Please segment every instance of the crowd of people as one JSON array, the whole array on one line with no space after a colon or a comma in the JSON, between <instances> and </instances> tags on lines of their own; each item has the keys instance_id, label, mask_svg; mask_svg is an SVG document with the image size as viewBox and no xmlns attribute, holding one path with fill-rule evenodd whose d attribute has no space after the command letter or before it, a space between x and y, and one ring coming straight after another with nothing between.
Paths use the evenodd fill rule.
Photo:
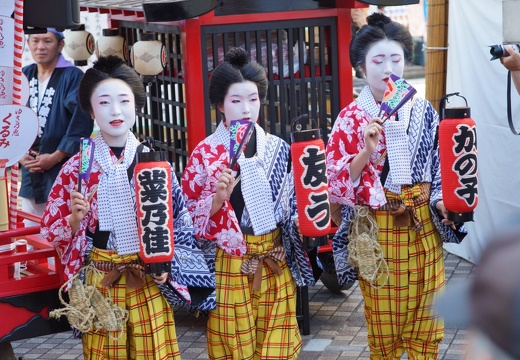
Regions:
<instances>
[{"instance_id":1,"label":"crowd of people","mask_svg":"<svg viewBox=\"0 0 520 360\"><path fill-rule=\"evenodd\" d=\"M296 317L296 287L315 284L315 276L300 233L289 144L276 135L265 132L257 123L268 85L265 68L250 59L243 48L231 48L222 63L213 70L209 82L208 99L222 117L215 131L193 149L179 184L171 168L172 215L174 220L174 247L185 255L171 258L171 271L149 272L141 257L134 180L131 174L139 153L154 150L141 146L132 131L136 115L145 105L146 96L140 76L119 57L101 57L84 74L62 58L63 34L51 28L47 34L29 36L28 43L36 64L23 68L31 87L29 104L40 118L40 133L32 149L21 159L24 208L41 216L41 234L57 248L69 280L88 265L96 269L83 278L84 284L95 288L128 315L121 335L101 326L81 333L85 359L180 359L180 351L176 336L173 306L183 304L192 311L207 310L207 346L209 359L296 359L303 345ZM359 26L350 43L350 65L361 72L367 83L354 101L339 112L325 149L330 201L342 206L342 219L332 243L339 282L360 281L371 359L397 359L406 351L410 359L437 359L445 325L434 306L436 298L443 292L446 284L442 242L460 242L466 229L448 219L442 192L439 153L435 137L440 118L429 100L416 96L385 121L380 117L381 104L390 74L402 76L413 55L413 40L408 28L381 13L373 13ZM349 263L351 229L363 223L371 228L364 233L387 267L386 277L367 278L359 267ZM243 119L254 123L250 139L235 165L230 168L230 120ZM79 179L79 140L92 134L94 120L100 129L94 139L93 161L88 181ZM520 92L520 54L512 52L510 57L502 58ZM494 344L515 359L519 347L500 343Z\"/></svg>"}]
</instances>

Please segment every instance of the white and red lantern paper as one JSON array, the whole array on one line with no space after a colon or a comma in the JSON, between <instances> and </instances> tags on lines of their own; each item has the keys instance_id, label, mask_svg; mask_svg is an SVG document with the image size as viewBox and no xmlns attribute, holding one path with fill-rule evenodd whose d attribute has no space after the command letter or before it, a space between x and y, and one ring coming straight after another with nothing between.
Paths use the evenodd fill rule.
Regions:
<instances>
[{"instance_id":1,"label":"white and red lantern paper","mask_svg":"<svg viewBox=\"0 0 520 360\"><path fill-rule=\"evenodd\" d=\"M457 222L473 221L473 212L478 203L477 158L477 143L476 124L470 117L470 108L466 106L443 109L441 103L441 120L438 131L442 186L443 200L445 206L449 213L448 219Z\"/></svg>"},{"instance_id":2,"label":"white and red lantern paper","mask_svg":"<svg viewBox=\"0 0 520 360\"><path fill-rule=\"evenodd\" d=\"M171 271L171 263L174 253L174 238L172 192L171 187L172 182L170 165L165 159L165 153L161 151L137 152L137 161L134 171L134 179L136 194L136 199L140 248L140 256L146 266L147 272L158 274Z\"/></svg>"},{"instance_id":3,"label":"white and red lantern paper","mask_svg":"<svg viewBox=\"0 0 520 360\"><path fill-rule=\"evenodd\" d=\"M116 56L120 58L126 62L128 55L128 47L125 40L119 33L119 28L107 28L102 30L102 35L96 42L95 52L97 57L106 56Z\"/></svg>"},{"instance_id":4,"label":"white and red lantern paper","mask_svg":"<svg viewBox=\"0 0 520 360\"><path fill-rule=\"evenodd\" d=\"M79 27L65 31L64 33L65 37L65 44L64 48L68 55L73 59L76 66L85 66L88 64L88 60L95 50L95 42L94 38L91 33L85 30L85 25L81 24Z\"/></svg>"},{"instance_id":5,"label":"white and red lantern paper","mask_svg":"<svg viewBox=\"0 0 520 360\"><path fill-rule=\"evenodd\" d=\"M319 129L312 129L310 130L292 132L291 156L294 172L294 178L300 231L304 236L311 237L316 237L325 236L329 234L331 226L330 219L330 207L324 143L321 138Z\"/></svg>"},{"instance_id":6,"label":"white and red lantern paper","mask_svg":"<svg viewBox=\"0 0 520 360\"><path fill-rule=\"evenodd\" d=\"M157 38L155 33L142 33L139 40L132 46L130 58L131 58L131 62L135 70L142 76L145 81L151 82L155 76L161 73L167 65L167 54L165 46Z\"/></svg>"}]
</instances>

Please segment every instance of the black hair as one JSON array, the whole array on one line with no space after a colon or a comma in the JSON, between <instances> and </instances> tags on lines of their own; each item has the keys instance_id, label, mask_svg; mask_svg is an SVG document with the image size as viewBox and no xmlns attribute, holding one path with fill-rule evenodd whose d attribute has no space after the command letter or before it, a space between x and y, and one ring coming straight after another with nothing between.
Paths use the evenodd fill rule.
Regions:
<instances>
[{"instance_id":1,"label":"black hair","mask_svg":"<svg viewBox=\"0 0 520 360\"><path fill-rule=\"evenodd\" d=\"M356 33L352 39L350 45L350 60L351 64L354 68L360 65L364 65L367 52L374 43L381 40L386 39L392 40L397 42L402 46L406 65L412 61L413 53L413 39L411 34L405 26L391 19L382 13L374 13L367 17L367 24L363 25Z\"/></svg>"},{"instance_id":2,"label":"black hair","mask_svg":"<svg viewBox=\"0 0 520 360\"><path fill-rule=\"evenodd\" d=\"M232 84L246 81L250 81L256 83L260 100L263 101L266 99L268 83L265 70L261 65L253 61L249 61L248 54L244 48L235 47L230 49L226 55L223 62L214 69L209 81L209 99L211 104L215 106L222 105L225 97L229 89Z\"/></svg>"},{"instance_id":3,"label":"black hair","mask_svg":"<svg viewBox=\"0 0 520 360\"><path fill-rule=\"evenodd\" d=\"M108 79L118 79L124 81L131 89L134 95L136 108L140 109L145 105L146 99L146 95L143 84L139 75L134 69L129 66L120 58L116 56L110 55L105 57L101 57L94 63L93 67L88 69L83 76L79 84L78 93L80 107L85 111L92 113L91 100L92 94L99 83Z\"/></svg>"}]
</instances>

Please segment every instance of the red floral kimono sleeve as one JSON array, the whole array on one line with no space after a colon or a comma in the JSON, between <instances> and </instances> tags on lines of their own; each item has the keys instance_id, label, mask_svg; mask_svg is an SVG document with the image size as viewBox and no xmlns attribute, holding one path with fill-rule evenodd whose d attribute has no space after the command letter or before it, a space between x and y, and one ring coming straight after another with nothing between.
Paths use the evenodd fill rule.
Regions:
<instances>
[{"instance_id":1,"label":"red floral kimono sleeve","mask_svg":"<svg viewBox=\"0 0 520 360\"><path fill-rule=\"evenodd\" d=\"M73 237L69 222L69 218L71 213L70 204L70 193L75 189L77 184L78 165L78 154L64 164L52 188L43 214L41 220L41 231L42 237L46 239L55 246L61 257L61 262L65 268L65 275L68 280L79 271L82 265L86 247L85 226L81 226Z\"/></svg>"},{"instance_id":2,"label":"red floral kimono sleeve","mask_svg":"<svg viewBox=\"0 0 520 360\"><path fill-rule=\"evenodd\" d=\"M210 144L205 140L193 150L185 168L182 180L182 187L186 202L187 208L193 220L195 237L215 241L219 247L230 254L240 256L245 254L246 248L236 215L227 199L223 205L212 217L210 215L216 184L222 171L227 165L227 156L225 148L221 145Z\"/></svg>"},{"instance_id":3,"label":"red floral kimono sleeve","mask_svg":"<svg viewBox=\"0 0 520 360\"><path fill-rule=\"evenodd\" d=\"M352 179L350 173L350 165L358 153L365 147L364 138L364 130L370 119L364 111L358 108L355 102L340 112L333 128L326 147L327 165L327 173L329 181L330 202L346 205L352 207L357 204L365 204L376 208L386 203L383 189L379 178L384 162L378 160L384 153L385 148L382 136L375 152L370 156L370 160L362 171L358 179Z\"/></svg>"}]
</instances>

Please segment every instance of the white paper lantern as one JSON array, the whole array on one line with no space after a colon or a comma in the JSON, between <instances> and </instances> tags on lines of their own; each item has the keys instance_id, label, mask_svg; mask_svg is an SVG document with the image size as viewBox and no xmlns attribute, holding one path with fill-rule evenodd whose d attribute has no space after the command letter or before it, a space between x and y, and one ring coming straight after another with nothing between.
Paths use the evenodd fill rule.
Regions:
<instances>
[{"instance_id":1,"label":"white paper lantern","mask_svg":"<svg viewBox=\"0 0 520 360\"><path fill-rule=\"evenodd\" d=\"M94 52L95 48L95 43L94 38L91 33L85 30L85 25L81 25L77 28L64 31L65 39L65 44L64 48L67 54L73 59L76 66L83 66L87 65L87 61Z\"/></svg>"},{"instance_id":2,"label":"white paper lantern","mask_svg":"<svg viewBox=\"0 0 520 360\"><path fill-rule=\"evenodd\" d=\"M165 47L160 41L156 40L156 35L153 33L142 33L140 37L140 41L137 41L133 46L131 52L131 62L136 71L144 77L150 80L150 77L156 76L163 71L166 65L167 55Z\"/></svg>"},{"instance_id":3,"label":"white paper lantern","mask_svg":"<svg viewBox=\"0 0 520 360\"><path fill-rule=\"evenodd\" d=\"M108 56L110 55L117 56L122 59L126 62L128 54L128 50L127 46L126 41L123 37L119 35L119 28L107 28L102 30L102 35L96 42L96 55L99 59L100 56Z\"/></svg>"}]
</instances>

